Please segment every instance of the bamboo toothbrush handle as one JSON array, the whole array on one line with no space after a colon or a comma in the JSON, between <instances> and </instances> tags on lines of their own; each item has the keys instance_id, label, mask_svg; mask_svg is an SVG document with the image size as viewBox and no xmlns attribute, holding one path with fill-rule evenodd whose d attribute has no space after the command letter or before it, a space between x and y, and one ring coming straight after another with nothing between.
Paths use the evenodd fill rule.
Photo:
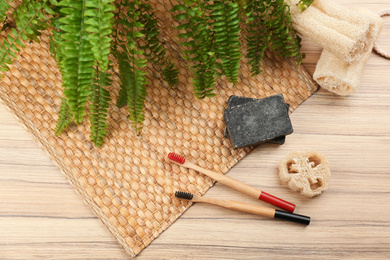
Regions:
<instances>
[{"instance_id":1,"label":"bamboo toothbrush handle","mask_svg":"<svg viewBox=\"0 0 390 260\"><path fill-rule=\"evenodd\" d=\"M309 225L310 223L310 217L292 213L273 209L244 203L234 201L226 200L221 200L210 198L200 197L195 200L201 202L205 202L211 204L218 205L230 209L242 212L258 215L271 218L277 218L286 220L302 224Z\"/></svg>"},{"instance_id":2,"label":"bamboo toothbrush handle","mask_svg":"<svg viewBox=\"0 0 390 260\"><path fill-rule=\"evenodd\" d=\"M227 201L226 206L226 208L252 214L258 215L266 217L273 218L275 213L275 210L271 208L262 207L254 205L247 204L239 202L233 201Z\"/></svg>"},{"instance_id":3,"label":"bamboo toothbrush handle","mask_svg":"<svg viewBox=\"0 0 390 260\"><path fill-rule=\"evenodd\" d=\"M189 166L193 169L200 172L221 183L229 187L246 194L252 197L263 201L283 209L288 211L293 212L295 208L295 205L265 192L248 185L236 180L229 177L200 167L196 165L191 163Z\"/></svg>"}]
</instances>

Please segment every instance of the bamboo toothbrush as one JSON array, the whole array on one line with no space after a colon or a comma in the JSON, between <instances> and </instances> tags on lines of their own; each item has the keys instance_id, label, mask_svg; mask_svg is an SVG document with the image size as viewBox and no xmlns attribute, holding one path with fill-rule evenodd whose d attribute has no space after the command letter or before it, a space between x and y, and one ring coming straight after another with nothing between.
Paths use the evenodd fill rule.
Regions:
<instances>
[{"instance_id":1,"label":"bamboo toothbrush","mask_svg":"<svg viewBox=\"0 0 390 260\"><path fill-rule=\"evenodd\" d=\"M295 208L295 205L262 191L229 177L200 167L192 163L187 161L184 157L174 153L170 152L167 157L175 163L184 167L189 168L202 173L207 176L227 186L236 190L244 193L250 196L268 203L283 209L290 212L293 212Z\"/></svg>"},{"instance_id":2,"label":"bamboo toothbrush","mask_svg":"<svg viewBox=\"0 0 390 260\"><path fill-rule=\"evenodd\" d=\"M226 208L238 211L254 214L271 218L275 218L282 219L302 224L306 225L310 225L310 217L302 215L292 213L278 210L264 207L252 205L234 201L226 200L222 200L211 198L202 197L191 193L180 191L175 191L175 197L186 200L196 202L202 202L220 206Z\"/></svg>"}]
</instances>

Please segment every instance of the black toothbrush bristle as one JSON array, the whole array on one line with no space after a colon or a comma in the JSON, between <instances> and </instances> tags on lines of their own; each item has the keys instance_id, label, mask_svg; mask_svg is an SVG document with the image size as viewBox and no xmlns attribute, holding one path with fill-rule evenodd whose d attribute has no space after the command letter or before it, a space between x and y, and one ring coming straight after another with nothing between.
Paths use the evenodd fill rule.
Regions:
<instances>
[{"instance_id":1,"label":"black toothbrush bristle","mask_svg":"<svg viewBox=\"0 0 390 260\"><path fill-rule=\"evenodd\" d=\"M176 191L175 193L175 197L182 199L191 200L193 199L193 194L191 193L180 191Z\"/></svg>"}]
</instances>

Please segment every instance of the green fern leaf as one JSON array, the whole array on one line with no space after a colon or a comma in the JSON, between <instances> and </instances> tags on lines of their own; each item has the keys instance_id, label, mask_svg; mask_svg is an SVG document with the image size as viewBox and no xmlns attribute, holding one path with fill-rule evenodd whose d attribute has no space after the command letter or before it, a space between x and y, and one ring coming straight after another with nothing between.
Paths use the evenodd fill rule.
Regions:
<instances>
[{"instance_id":1,"label":"green fern leaf","mask_svg":"<svg viewBox=\"0 0 390 260\"><path fill-rule=\"evenodd\" d=\"M90 95L90 90L94 73L93 64L94 66L94 54L88 36L85 12L87 11L86 0L75 1L69 0L60 1L62 6L61 11L65 16L59 19L62 24L60 29L64 31L62 38L61 45L63 49L63 58L61 64L63 80L64 92L65 97L68 99L68 104L77 124L81 123L84 119L86 106L87 101Z\"/></svg>"},{"instance_id":2,"label":"green fern leaf","mask_svg":"<svg viewBox=\"0 0 390 260\"><path fill-rule=\"evenodd\" d=\"M144 51L144 54L148 61L161 65L164 63L164 58L166 50L163 47L158 39L159 32L157 24L157 20L153 17L153 13L149 14L152 10L152 7L148 4L142 3L136 11L139 12L138 20L143 26L140 31L144 36L145 44L139 47Z\"/></svg>"},{"instance_id":3,"label":"green fern leaf","mask_svg":"<svg viewBox=\"0 0 390 260\"><path fill-rule=\"evenodd\" d=\"M163 70L163 75L164 79L168 82L169 86L173 86L177 84L178 82L178 75L179 71L177 67L176 69L175 66L173 63L168 62L168 63Z\"/></svg>"},{"instance_id":4,"label":"green fern leaf","mask_svg":"<svg viewBox=\"0 0 390 260\"><path fill-rule=\"evenodd\" d=\"M134 1L129 3L125 3L122 1L117 8L118 11L127 8L126 16L121 17L118 21L115 40L114 53L117 59L118 59L121 82L121 88L118 101L118 106L127 105L130 113L129 119L137 132L141 131L144 118L143 108L146 95L146 73L142 70L146 65L147 60L140 57L144 55L144 53L137 41L145 36L141 32L144 25L141 22L139 18L140 14L139 7L141 5L140 1Z\"/></svg>"},{"instance_id":5,"label":"green fern leaf","mask_svg":"<svg viewBox=\"0 0 390 260\"><path fill-rule=\"evenodd\" d=\"M214 37L216 44L216 52L217 58L221 59L223 72L228 78L230 82L237 83L238 77L239 63L241 59L241 55L240 32L241 32L240 25L241 19L239 15L240 11L239 5L236 3L228 1L214 1L214 4L210 6L212 23L212 32L214 32Z\"/></svg>"},{"instance_id":6,"label":"green fern leaf","mask_svg":"<svg viewBox=\"0 0 390 260\"><path fill-rule=\"evenodd\" d=\"M235 1L238 5L243 16L245 16L246 11L247 1L245 0L235 0Z\"/></svg>"},{"instance_id":7,"label":"green fern leaf","mask_svg":"<svg viewBox=\"0 0 390 260\"><path fill-rule=\"evenodd\" d=\"M53 11L56 13L51 17L50 21L52 29L52 35L50 38L50 45L49 49L52 55L55 59L57 61L57 65L62 73L61 64L62 64L63 52L63 45L60 43L63 41L62 36L65 32L60 29L61 27L61 21L60 23L59 19L65 16L60 12L60 7L58 3L57 5L53 7Z\"/></svg>"},{"instance_id":8,"label":"green fern leaf","mask_svg":"<svg viewBox=\"0 0 390 260\"><path fill-rule=\"evenodd\" d=\"M34 41L39 42L38 36L40 36L42 31L47 29L49 25L48 20L45 15L46 11L51 9L47 4L48 2L47 0L43 1L35 1L29 0L31 1L23 1L23 4L18 7L13 13L17 27L23 40L29 39Z\"/></svg>"},{"instance_id":9,"label":"green fern leaf","mask_svg":"<svg viewBox=\"0 0 390 260\"><path fill-rule=\"evenodd\" d=\"M125 78L128 87L126 88L127 98L127 104L130 110L130 115L129 119L133 122L133 127L138 131L142 130L142 126L144 119L144 115L143 111L144 103L146 96L146 81L145 72L141 70L132 68L129 72L129 77Z\"/></svg>"},{"instance_id":10,"label":"green fern leaf","mask_svg":"<svg viewBox=\"0 0 390 260\"><path fill-rule=\"evenodd\" d=\"M207 15L209 6L208 3L197 1L184 1L184 3L173 6L172 12L180 12L174 16L180 25L176 28L185 31L178 36L186 40L182 45L188 48L182 52L185 54L185 59L192 62L191 70L194 75L193 82L193 86L196 98L201 99L214 96L213 90L216 80L218 64L216 60L217 59L214 50L214 44L208 16Z\"/></svg>"},{"instance_id":11,"label":"green fern leaf","mask_svg":"<svg viewBox=\"0 0 390 260\"><path fill-rule=\"evenodd\" d=\"M247 33L246 37L247 45L247 54L248 62L251 66L251 71L254 76L261 73L260 66L261 68L261 61L268 46L272 33L268 28L268 21L269 17L267 15L270 11L271 5L264 1L250 0L247 6L247 16L248 16L246 29Z\"/></svg>"},{"instance_id":12,"label":"green fern leaf","mask_svg":"<svg viewBox=\"0 0 390 260\"><path fill-rule=\"evenodd\" d=\"M146 96L146 72L138 68L142 68L142 61L139 60L136 62L133 61L134 57L125 53L123 53L118 56L120 75L121 73L121 90L118 101L118 106L123 106L124 102L128 106L130 114L129 118L132 123L133 128L134 128L139 132L142 128L142 124L144 120L144 116L143 111L144 103Z\"/></svg>"},{"instance_id":13,"label":"green fern leaf","mask_svg":"<svg viewBox=\"0 0 390 260\"><path fill-rule=\"evenodd\" d=\"M52 18L52 26L53 28L52 32L53 34L51 38L50 36L50 40L49 42L50 46L49 49L52 55L56 60L60 65L61 61L61 55L60 57L61 52L59 48L61 39L62 31L61 31L57 29L60 24L58 20L59 19ZM59 55L58 57L56 56Z\"/></svg>"},{"instance_id":14,"label":"green fern leaf","mask_svg":"<svg viewBox=\"0 0 390 260\"><path fill-rule=\"evenodd\" d=\"M55 133L56 135L60 135L69 125L72 121L72 115L69 108L66 98L61 98L62 101L59 113L59 119L57 123L57 125L55 129Z\"/></svg>"},{"instance_id":15,"label":"green fern leaf","mask_svg":"<svg viewBox=\"0 0 390 260\"><path fill-rule=\"evenodd\" d=\"M297 35L295 31L292 27L292 22L289 7L283 0L275 0L270 3L272 7L269 22L269 27L271 32L272 30L270 49L276 54L285 57L291 57L297 59L299 64L302 60L303 56L300 51L301 47L301 38Z\"/></svg>"},{"instance_id":16,"label":"green fern leaf","mask_svg":"<svg viewBox=\"0 0 390 260\"><path fill-rule=\"evenodd\" d=\"M107 120L107 116L109 105L109 101L111 100L109 92L104 87L111 85L110 75L96 68L96 73L95 77L94 82L91 89L90 106L90 113L89 117L91 124L91 141L98 147L102 146L104 137L108 134L107 127L108 127Z\"/></svg>"},{"instance_id":17,"label":"green fern leaf","mask_svg":"<svg viewBox=\"0 0 390 260\"><path fill-rule=\"evenodd\" d=\"M45 15L52 11L48 5L48 0L40 1L31 1L25 1L19 6L15 9L14 14L15 21L17 26L17 30L12 28L11 32L8 36L4 38L0 44L0 71L4 72L9 70L8 64L9 66L16 56L15 52L19 52L21 48L26 47L21 40L31 40L39 42L38 38L41 34L41 31L47 29L49 25L48 20Z\"/></svg>"},{"instance_id":18,"label":"green fern leaf","mask_svg":"<svg viewBox=\"0 0 390 260\"><path fill-rule=\"evenodd\" d=\"M108 67L108 55L110 51L112 27L113 25L113 12L115 9L115 5L113 4L113 0L88 0L86 3L87 10L86 10L84 15L89 18L85 21L88 25L86 30L91 33L88 35L90 43L92 44L92 50L97 61L102 71L106 71Z\"/></svg>"},{"instance_id":19,"label":"green fern leaf","mask_svg":"<svg viewBox=\"0 0 390 260\"><path fill-rule=\"evenodd\" d=\"M158 38L160 33L158 27L157 22L152 11L152 7L148 4L143 3L139 7L139 11L140 15L138 17L140 22L143 26L140 32L144 35L143 40L145 44L139 47L144 51L144 54L147 60L163 68L163 78L168 82L169 86L174 86L178 81L178 69L175 69L175 65L168 60L166 56L166 50Z\"/></svg>"},{"instance_id":20,"label":"green fern leaf","mask_svg":"<svg viewBox=\"0 0 390 260\"><path fill-rule=\"evenodd\" d=\"M117 103L118 108L122 108L122 107L126 106L127 102L127 92L125 87L122 87L119 92L118 96Z\"/></svg>"},{"instance_id":21,"label":"green fern leaf","mask_svg":"<svg viewBox=\"0 0 390 260\"><path fill-rule=\"evenodd\" d=\"M6 0L0 0L0 22L2 22L6 17L6 13L9 9L10 7Z\"/></svg>"},{"instance_id":22,"label":"green fern leaf","mask_svg":"<svg viewBox=\"0 0 390 260\"><path fill-rule=\"evenodd\" d=\"M300 51L301 47L300 43L301 40L292 27L292 23L288 5L282 0L267 1L255 0L249 0L247 3L247 36L246 38L248 50L247 57L251 66L251 72L255 75L260 73L261 60L267 48L271 49L276 54L285 57L291 57L297 59L300 63L303 57Z\"/></svg>"},{"instance_id":23,"label":"green fern leaf","mask_svg":"<svg viewBox=\"0 0 390 260\"><path fill-rule=\"evenodd\" d=\"M217 94L213 93L215 82L216 84L215 75L215 74L204 66L201 66L195 70L194 74L193 83L195 92L194 94L197 99L203 99L206 97L212 97L216 95Z\"/></svg>"}]
</instances>

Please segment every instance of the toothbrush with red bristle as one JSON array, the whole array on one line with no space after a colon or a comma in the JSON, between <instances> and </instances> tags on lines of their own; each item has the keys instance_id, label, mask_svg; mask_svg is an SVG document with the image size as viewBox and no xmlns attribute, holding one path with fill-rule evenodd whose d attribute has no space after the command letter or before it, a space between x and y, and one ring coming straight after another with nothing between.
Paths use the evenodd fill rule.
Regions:
<instances>
[{"instance_id":1,"label":"toothbrush with red bristle","mask_svg":"<svg viewBox=\"0 0 390 260\"><path fill-rule=\"evenodd\" d=\"M265 192L257 189L234 179L229 177L200 167L188 161L182 156L175 153L170 152L167 157L175 163L184 167L189 168L202 173L207 176L229 187L246 194L250 196L268 203L290 212L293 212L295 208L295 205Z\"/></svg>"}]
</instances>

